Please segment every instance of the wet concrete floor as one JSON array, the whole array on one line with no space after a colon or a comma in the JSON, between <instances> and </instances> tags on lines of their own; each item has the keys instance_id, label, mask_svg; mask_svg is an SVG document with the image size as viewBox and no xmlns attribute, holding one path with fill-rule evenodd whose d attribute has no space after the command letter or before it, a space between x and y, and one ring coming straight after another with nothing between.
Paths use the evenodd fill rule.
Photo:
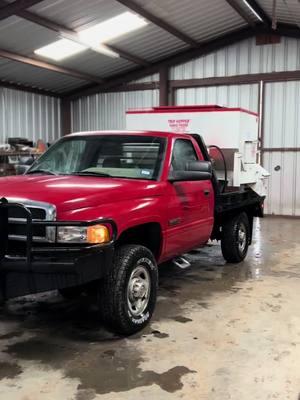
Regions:
<instances>
[{"instance_id":1,"label":"wet concrete floor","mask_svg":"<svg viewBox=\"0 0 300 400\"><path fill-rule=\"evenodd\" d=\"M183 270L168 266L160 269L160 287L157 308L151 324L144 331L130 338L120 338L105 330L97 320L97 310L84 298L79 301L65 301L55 292L11 300L0 312L0 400L58 400L187 399L208 400L299 399L300 383L300 221L296 219L267 218L256 222L253 244L245 262L239 265L225 264L218 245L214 244L206 248L194 251L188 256L192 263L191 269Z\"/></svg>"}]
</instances>

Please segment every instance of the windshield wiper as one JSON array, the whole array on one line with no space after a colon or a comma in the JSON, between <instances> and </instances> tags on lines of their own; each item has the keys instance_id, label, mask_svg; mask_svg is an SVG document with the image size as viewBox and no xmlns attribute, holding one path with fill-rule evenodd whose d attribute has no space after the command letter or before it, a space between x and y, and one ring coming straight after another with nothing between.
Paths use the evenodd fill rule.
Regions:
<instances>
[{"instance_id":1,"label":"windshield wiper","mask_svg":"<svg viewBox=\"0 0 300 400\"><path fill-rule=\"evenodd\" d=\"M77 171L72 173L71 174L71 175L84 176L93 176L106 177L110 177L112 176L106 173L91 171Z\"/></svg>"},{"instance_id":2,"label":"windshield wiper","mask_svg":"<svg viewBox=\"0 0 300 400\"><path fill-rule=\"evenodd\" d=\"M25 173L27 174L42 173L50 175L56 175L58 174L54 172L49 170L39 169L34 169L36 170L31 170L30 172L30 170L27 172Z\"/></svg>"}]
</instances>

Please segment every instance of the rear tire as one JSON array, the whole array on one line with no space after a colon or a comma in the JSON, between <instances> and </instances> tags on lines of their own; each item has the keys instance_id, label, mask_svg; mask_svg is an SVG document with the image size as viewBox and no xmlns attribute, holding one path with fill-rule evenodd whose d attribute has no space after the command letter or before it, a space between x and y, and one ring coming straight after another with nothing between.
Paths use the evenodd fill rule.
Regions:
<instances>
[{"instance_id":1,"label":"rear tire","mask_svg":"<svg viewBox=\"0 0 300 400\"><path fill-rule=\"evenodd\" d=\"M227 262L234 263L238 263L244 260L247 254L248 248L250 241L250 227L249 220L247 214L243 212L234 217L223 225L222 230L221 247L223 256Z\"/></svg>"},{"instance_id":2,"label":"rear tire","mask_svg":"<svg viewBox=\"0 0 300 400\"><path fill-rule=\"evenodd\" d=\"M150 320L154 311L156 302L158 281L158 272L156 262L151 252L145 247L138 245L126 245L116 249L112 268L100 287L98 299L101 316L106 325L118 334L126 335L130 335L144 328Z\"/></svg>"}]
</instances>

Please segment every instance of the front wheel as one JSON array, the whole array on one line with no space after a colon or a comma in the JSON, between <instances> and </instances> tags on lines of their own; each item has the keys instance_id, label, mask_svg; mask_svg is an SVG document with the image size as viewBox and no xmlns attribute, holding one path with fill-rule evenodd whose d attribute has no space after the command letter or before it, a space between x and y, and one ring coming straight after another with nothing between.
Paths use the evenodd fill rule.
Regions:
<instances>
[{"instance_id":1,"label":"front wheel","mask_svg":"<svg viewBox=\"0 0 300 400\"><path fill-rule=\"evenodd\" d=\"M223 225L222 230L221 247L223 256L227 262L234 263L238 263L244 260L247 254L248 248L250 241L250 229L249 220L247 214L243 212L234 217L228 221Z\"/></svg>"},{"instance_id":2,"label":"front wheel","mask_svg":"<svg viewBox=\"0 0 300 400\"><path fill-rule=\"evenodd\" d=\"M108 275L102 283L99 292L99 306L103 320L109 327L119 334L130 335L144 328L152 317L156 302L158 281L158 274L156 262L151 252L145 247L138 245L126 245L117 249L115 255L112 267Z\"/></svg>"}]
</instances>

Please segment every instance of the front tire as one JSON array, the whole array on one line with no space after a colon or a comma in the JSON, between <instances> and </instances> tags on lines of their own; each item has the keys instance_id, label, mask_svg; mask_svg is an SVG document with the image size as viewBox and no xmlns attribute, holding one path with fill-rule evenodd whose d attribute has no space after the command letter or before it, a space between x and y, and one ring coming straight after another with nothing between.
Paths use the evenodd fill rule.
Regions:
<instances>
[{"instance_id":1,"label":"front tire","mask_svg":"<svg viewBox=\"0 0 300 400\"><path fill-rule=\"evenodd\" d=\"M234 263L238 263L244 260L247 254L248 248L250 241L250 227L249 220L247 214L243 212L234 217L223 225L222 230L221 247L223 256L227 262Z\"/></svg>"},{"instance_id":2,"label":"front tire","mask_svg":"<svg viewBox=\"0 0 300 400\"><path fill-rule=\"evenodd\" d=\"M150 320L154 311L156 302L158 281L158 272L156 262L151 252L145 247L138 245L126 245L116 249L115 255L112 267L99 290L99 306L102 318L108 327L119 334L126 335L132 334L144 328Z\"/></svg>"}]
</instances>

